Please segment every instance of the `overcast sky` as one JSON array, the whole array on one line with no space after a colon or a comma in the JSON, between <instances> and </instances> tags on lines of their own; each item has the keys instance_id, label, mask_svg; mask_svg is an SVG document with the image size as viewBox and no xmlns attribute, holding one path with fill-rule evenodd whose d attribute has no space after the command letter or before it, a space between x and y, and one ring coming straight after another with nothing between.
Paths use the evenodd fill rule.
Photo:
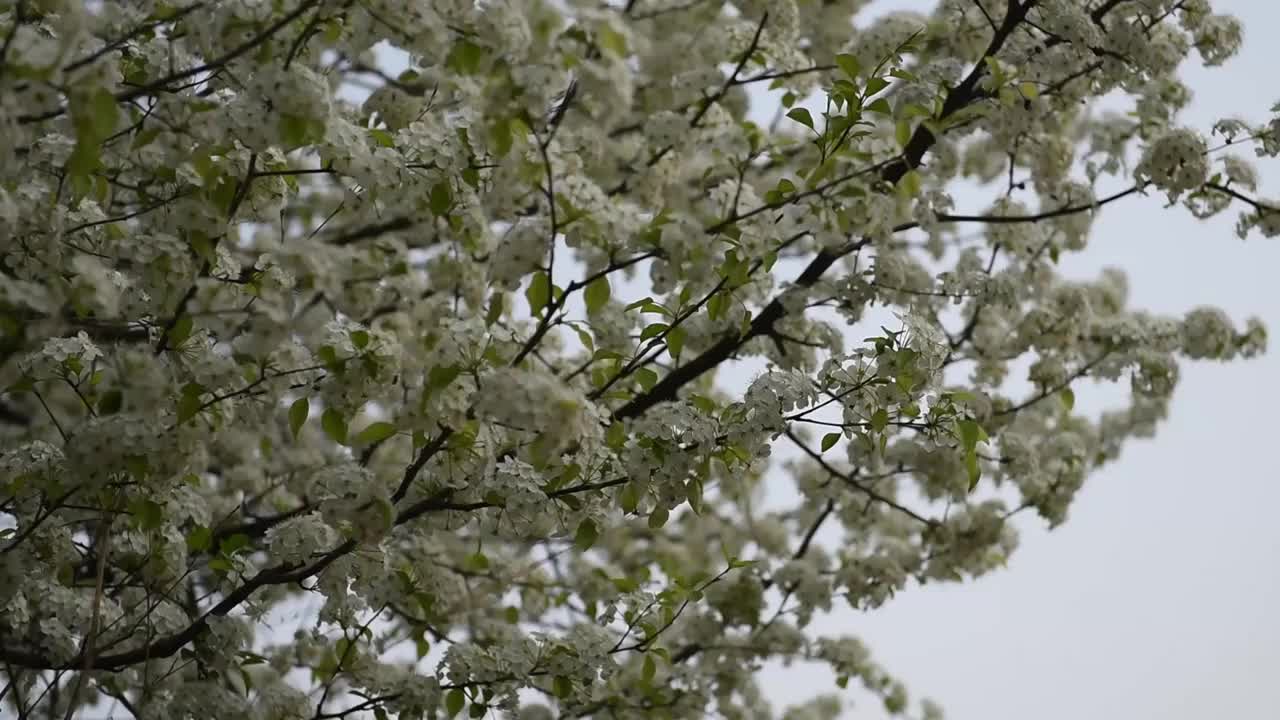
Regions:
<instances>
[{"instance_id":1,"label":"overcast sky","mask_svg":"<svg viewBox=\"0 0 1280 720\"><path fill-rule=\"evenodd\" d=\"M1022 518L1022 544L1007 569L969 584L910 589L874 613L839 611L820 623L833 632L860 634L887 668L906 681L912 692L939 700L952 720L1077 720L1095 718L1182 720L1280 718L1280 472L1280 424L1269 420L1280 397L1280 347L1261 359L1227 364L1186 363L1169 420L1153 440L1128 444L1121 460L1094 475L1079 496L1066 525L1049 534L1034 518ZM1256 237L1242 243L1233 233L1235 211L1203 224L1154 197L1129 199L1102 211L1089 251L1064 262L1070 275L1090 276L1107 265L1128 271L1132 305L1175 314L1208 303L1223 307L1238 323L1255 314L1280 338L1280 243ZM1182 71L1196 98L1181 121L1205 131L1226 114L1262 121L1280 96L1280 4L1272 0L1213 0L1214 9L1239 16L1246 28L1245 50L1225 67L1206 70L1189 61ZM770 698L780 705L831 689L827 675L793 668L770 673ZM1262 164L1263 195L1280 195L1280 163ZM881 0L872 10L932 8L928 0ZM880 717L866 700L849 717Z\"/></svg>"}]
</instances>

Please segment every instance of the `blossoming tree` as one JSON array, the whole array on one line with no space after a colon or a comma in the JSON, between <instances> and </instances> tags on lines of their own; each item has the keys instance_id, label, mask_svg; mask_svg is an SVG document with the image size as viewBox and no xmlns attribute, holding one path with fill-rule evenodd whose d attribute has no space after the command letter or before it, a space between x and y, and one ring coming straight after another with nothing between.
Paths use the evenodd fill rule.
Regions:
<instances>
[{"instance_id":1,"label":"blossoming tree","mask_svg":"<svg viewBox=\"0 0 1280 720\"><path fill-rule=\"evenodd\" d=\"M874 609L911 583L964 581L1003 565L1017 543L1010 517L1025 510L1058 525L1087 476L1164 418L1182 359L1227 360L1261 352L1266 333L1207 307L1175 319L1128 307L1122 273L1069 282L1055 271L1062 255L1085 249L1093 217L1137 194L1167 195L1171 211L1203 218L1237 208L1240 234L1280 234L1280 215L1259 198L1247 154L1280 155L1280 119L1224 120L1212 129L1179 126L1189 95L1176 69L1193 52L1213 67L1237 51L1242 29L1203 0L942 0L932 14L866 14L866 0L226 0L6 0L0 3L0 669L2 712L22 718L115 712L148 718L484 717L776 717L757 672L765 660L825 662L851 696L869 692L892 714L935 719L851 637L833 637L814 616L839 603ZM1128 406L1097 415L1077 410L1072 387L1083 378L1128 383ZM784 711L787 718L830 718L841 712L835 695ZM980 207L955 207L960 184L986 195ZM1092 101L1106 94L1132 112L1101 112Z\"/></svg>"}]
</instances>

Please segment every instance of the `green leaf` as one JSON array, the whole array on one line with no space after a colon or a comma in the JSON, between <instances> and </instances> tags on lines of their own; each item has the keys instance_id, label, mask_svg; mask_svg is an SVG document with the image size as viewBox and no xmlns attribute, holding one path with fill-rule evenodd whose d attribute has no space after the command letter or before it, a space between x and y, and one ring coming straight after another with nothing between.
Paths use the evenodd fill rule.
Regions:
<instances>
[{"instance_id":1,"label":"green leaf","mask_svg":"<svg viewBox=\"0 0 1280 720\"><path fill-rule=\"evenodd\" d=\"M630 514L635 512L639 503L640 498L640 494L634 483L627 483L621 491L619 500L622 508L625 513Z\"/></svg>"},{"instance_id":2,"label":"green leaf","mask_svg":"<svg viewBox=\"0 0 1280 720\"><path fill-rule=\"evenodd\" d=\"M231 556L250 547L250 538L246 535L242 533L237 533L221 541L219 548L220 555Z\"/></svg>"},{"instance_id":3,"label":"green leaf","mask_svg":"<svg viewBox=\"0 0 1280 720\"><path fill-rule=\"evenodd\" d=\"M824 436L821 442L821 449L823 453L829 450L838 442L841 437L841 433L833 432Z\"/></svg>"},{"instance_id":4,"label":"green leaf","mask_svg":"<svg viewBox=\"0 0 1280 720\"><path fill-rule=\"evenodd\" d=\"M574 540L575 547L580 551L585 551L594 545L599 535L599 531L594 521L590 519L584 519L578 526Z\"/></svg>"},{"instance_id":5,"label":"green leaf","mask_svg":"<svg viewBox=\"0 0 1280 720\"><path fill-rule=\"evenodd\" d=\"M700 515L703 507L702 503L703 497L703 485L701 481L695 478L688 481L685 486L685 491L686 499L690 507L695 513Z\"/></svg>"},{"instance_id":6,"label":"green leaf","mask_svg":"<svg viewBox=\"0 0 1280 720\"><path fill-rule=\"evenodd\" d=\"M123 396L120 390L113 389L105 392L99 399L97 405L97 411L99 415L110 415L116 413L122 408L123 402Z\"/></svg>"},{"instance_id":7,"label":"green leaf","mask_svg":"<svg viewBox=\"0 0 1280 720\"><path fill-rule=\"evenodd\" d=\"M667 323L651 323L643 329L640 337L640 341L643 342L652 338L660 335L670 327Z\"/></svg>"},{"instance_id":8,"label":"green leaf","mask_svg":"<svg viewBox=\"0 0 1280 720\"><path fill-rule=\"evenodd\" d=\"M625 444L626 438L626 433L625 424L621 421L615 421L609 428L606 433L606 443L608 447L615 449L619 449Z\"/></svg>"},{"instance_id":9,"label":"green leaf","mask_svg":"<svg viewBox=\"0 0 1280 720\"><path fill-rule=\"evenodd\" d=\"M291 432L295 440L296 440L301 429L309 417L309 401L307 397L302 397L292 403L288 412L288 419Z\"/></svg>"},{"instance_id":10,"label":"green leaf","mask_svg":"<svg viewBox=\"0 0 1280 720\"><path fill-rule=\"evenodd\" d=\"M1019 88L1024 97L1031 100L1036 100L1039 96L1039 89L1033 82L1024 82L1019 85Z\"/></svg>"},{"instance_id":11,"label":"green leaf","mask_svg":"<svg viewBox=\"0 0 1280 720\"><path fill-rule=\"evenodd\" d=\"M899 146L905 148L910 141L911 137L911 128L909 122L905 120L899 120L895 126L895 140Z\"/></svg>"},{"instance_id":12,"label":"green leaf","mask_svg":"<svg viewBox=\"0 0 1280 720\"><path fill-rule=\"evenodd\" d=\"M281 114L278 127L281 139L286 147L293 148L305 146L322 137L324 128L323 123L319 119L289 114Z\"/></svg>"},{"instance_id":13,"label":"green leaf","mask_svg":"<svg viewBox=\"0 0 1280 720\"><path fill-rule=\"evenodd\" d=\"M115 131L118 121L118 109L115 98L107 89L100 87L89 97L88 111L92 125L94 136L99 140L104 139Z\"/></svg>"},{"instance_id":14,"label":"green leaf","mask_svg":"<svg viewBox=\"0 0 1280 720\"><path fill-rule=\"evenodd\" d=\"M505 294L499 292L494 292L490 299L485 319L486 326L491 326L500 318L503 311Z\"/></svg>"},{"instance_id":15,"label":"green leaf","mask_svg":"<svg viewBox=\"0 0 1280 720\"><path fill-rule=\"evenodd\" d=\"M161 128L157 127L152 127L138 132L131 143L131 150L137 150L142 148L154 141L161 134Z\"/></svg>"},{"instance_id":16,"label":"green leaf","mask_svg":"<svg viewBox=\"0 0 1280 720\"><path fill-rule=\"evenodd\" d=\"M656 673L656 664L651 655L645 654L642 670L642 675L643 681L647 683L651 681Z\"/></svg>"},{"instance_id":17,"label":"green leaf","mask_svg":"<svg viewBox=\"0 0 1280 720\"><path fill-rule=\"evenodd\" d=\"M177 403L177 422L181 425L196 415L200 410L203 404L198 394L188 393L184 392Z\"/></svg>"},{"instance_id":18,"label":"green leaf","mask_svg":"<svg viewBox=\"0 0 1280 720\"><path fill-rule=\"evenodd\" d=\"M594 353L595 349L595 343L591 333L574 322L570 325L586 350L590 353Z\"/></svg>"},{"instance_id":19,"label":"green leaf","mask_svg":"<svg viewBox=\"0 0 1280 720\"><path fill-rule=\"evenodd\" d=\"M873 431L877 433L883 432L887 426L889 419L887 411L883 408L879 408L873 414L870 421Z\"/></svg>"},{"instance_id":20,"label":"green leaf","mask_svg":"<svg viewBox=\"0 0 1280 720\"><path fill-rule=\"evenodd\" d=\"M837 65L851 80L856 79L860 72L860 64L855 56L848 54L838 54L835 59Z\"/></svg>"},{"instance_id":21,"label":"green leaf","mask_svg":"<svg viewBox=\"0 0 1280 720\"><path fill-rule=\"evenodd\" d=\"M446 58L445 65L450 69L466 75L475 74L479 69L484 56L484 49L480 46L463 39L456 43Z\"/></svg>"},{"instance_id":22,"label":"green leaf","mask_svg":"<svg viewBox=\"0 0 1280 720\"><path fill-rule=\"evenodd\" d=\"M606 305L611 296L611 289L609 281L606 276L601 276L587 285L584 292L584 298L588 314L595 314Z\"/></svg>"},{"instance_id":23,"label":"green leaf","mask_svg":"<svg viewBox=\"0 0 1280 720\"><path fill-rule=\"evenodd\" d=\"M130 513L140 529L146 531L160 527L163 523L163 507L151 500L143 498L130 503Z\"/></svg>"},{"instance_id":24,"label":"green leaf","mask_svg":"<svg viewBox=\"0 0 1280 720\"><path fill-rule=\"evenodd\" d=\"M976 450L969 450L966 454L965 462L969 480L968 490L971 492L976 488L981 476L981 470L978 461Z\"/></svg>"},{"instance_id":25,"label":"green leaf","mask_svg":"<svg viewBox=\"0 0 1280 720\"><path fill-rule=\"evenodd\" d=\"M987 435L981 426L974 419L965 419L957 422L957 427L962 447L967 450L972 450L976 447L977 443L987 439Z\"/></svg>"},{"instance_id":26,"label":"green leaf","mask_svg":"<svg viewBox=\"0 0 1280 720\"><path fill-rule=\"evenodd\" d=\"M396 428L392 423L386 422L375 422L365 427L355 438L355 444L360 445L369 445L377 443L387 439L396 433Z\"/></svg>"},{"instance_id":27,"label":"green leaf","mask_svg":"<svg viewBox=\"0 0 1280 720\"><path fill-rule=\"evenodd\" d=\"M652 529L659 529L666 525L669 518L669 511L664 505L658 505L651 513L648 520L648 526Z\"/></svg>"},{"instance_id":28,"label":"green leaf","mask_svg":"<svg viewBox=\"0 0 1280 720\"><path fill-rule=\"evenodd\" d=\"M192 334L194 325L191 316L184 314L177 318L171 327L168 336L168 346L170 349L177 348L183 344Z\"/></svg>"},{"instance_id":29,"label":"green leaf","mask_svg":"<svg viewBox=\"0 0 1280 720\"><path fill-rule=\"evenodd\" d=\"M327 408L323 413L321 419L321 426L325 433L335 442L339 444L346 444L348 429L347 422L339 411L333 408Z\"/></svg>"},{"instance_id":30,"label":"green leaf","mask_svg":"<svg viewBox=\"0 0 1280 720\"><path fill-rule=\"evenodd\" d=\"M488 711L488 706L481 703L474 703L470 706L469 715L472 719L483 717Z\"/></svg>"},{"instance_id":31,"label":"green leaf","mask_svg":"<svg viewBox=\"0 0 1280 720\"><path fill-rule=\"evenodd\" d=\"M563 698L567 698L572 692L572 682L570 678L560 675L556 675L553 679L553 692L556 697Z\"/></svg>"},{"instance_id":32,"label":"green leaf","mask_svg":"<svg viewBox=\"0 0 1280 720\"><path fill-rule=\"evenodd\" d=\"M197 525L186 535L186 544L189 550L195 552L202 552L208 549L212 546L212 531L208 527Z\"/></svg>"},{"instance_id":33,"label":"green leaf","mask_svg":"<svg viewBox=\"0 0 1280 720\"><path fill-rule=\"evenodd\" d=\"M429 199L429 208L435 217L446 217L453 204L452 192L448 181L441 181L433 186L430 192Z\"/></svg>"},{"instance_id":34,"label":"green leaf","mask_svg":"<svg viewBox=\"0 0 1280 720\"><path fill-rule=\"evenodd\" d=\"M673 360L678 360L683 348L686 336L684 329L680 327L672 327L666 335L666 340L669 354Z\"/></svg>"},{"instance_id":35,"label":"green leaf","mask_svg":"<svg viewBox=\"0 0 1280 720\"><path fill-rule=\"evenodd\" d=\"M551 301L551 282L547 273L540 271L533 276L525 293L533 315L539 315L544 307Z\"/></svg>"},{"instance_id":36,"label":"green leaf","mask_svg":"<svg viewBox=\"0 0 1280 720\"><path fill-rule=\"evenodd\" d=\"M1073 390L1069 388L1063 388L1059 393L1059 398L1068 413L1073 410L1075 402L1075 396Z\"/></svg>"},{"instance_id":37,"label":"green leaf","mask_svg":"<svg viewBox=\"0 0 1280 720\"><path fill-rule=\"evenodd\" d=\"M451 365L449 366L434 366L428 373L428 385L434 392L445 388L453 382L461 373L461 369L459 366Z\"/></svg>"},{"instance_id":38,"label":"green leaf","mask_svg":"<svg viewBox=\"0 0 1280 720\"><path fill-rule=\"evenodd\" d=\"M482 572L488 569L490 565L486 555L480 550L466 558L464 562L464 568L472 572Z\"/></svg>"},{"instance_id":39,"label":"green leaf","mask_svg":"<svg viewBox=\"0 0 1280 720\"><path fill-rule=\"evenodd\" d=\"M866 107L866 111L876 113L888 116L893 114L893 111L887 99L883 98L878 98Z\"/></svg>"},{"instance_id":40,"label":"green leaf","mask_svg":"<svg viewBox=\"0 0 1280 720\"><path fill-rule=\"evenodd\" d=\"M634 374L637 381L644 391L649 391L658 382L658 375L654 370L647 368L638 368Z\"/></svg>"},{"instance_id":41,"label":"green leaf","mask_svg":"<svg viewBox=\"0 0 1280 720\"><path fill-rule=\"evenodd\" d=\"M465 695L461 689L452 689L446 696L446 709L450 717L456 716L461 711L465 704Z\"/></svg>"},{"instance_id":42,"label":"green leaf","mask_svg":"<svg viewBox=\"0 0 1280 720\"><path fill-rule=\"evenodd\" d=\"M814 129L814 122L809 111L802 107L797 107L792 109L785 115L789 118L804 125L812 130Z\"/></svg>"},{"instance_id":43,"label":"green leaf","mask_svg":"<svg viewBox=\"0 0 1280 720\"><path fill-rule=\"evenodd\" d=\"M900 179L897 188L898 192L900 196L908 199L913 198L919 195L921 190L922 182L920 174L914 170L910 170Z\"/></svg>"}]
</instances>

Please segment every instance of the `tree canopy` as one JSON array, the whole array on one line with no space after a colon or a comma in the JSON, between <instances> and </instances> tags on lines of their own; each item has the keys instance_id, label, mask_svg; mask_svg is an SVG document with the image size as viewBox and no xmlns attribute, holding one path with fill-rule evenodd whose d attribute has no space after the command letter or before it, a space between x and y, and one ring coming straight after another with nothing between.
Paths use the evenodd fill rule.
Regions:
<instances>
[{"instance_id":1,"label":"tree canopy","mask_svg":"<svg viewBox=\"0 0 1280 720\"><path fill-rule=\"evenodd\" d=\"M1259 199L1251 156L1280 156L1280 115L1181 125L1189 94L1178 69L1191 56L1218 67L1240 48L1242 26L1201 0L941 0L931 14L880 11L868 0L0 0L0 704L13 716L301 720L443 717L829 719L868 696L894 716L936 720L942 709L916 697L855 637L833 634L821 616L838 604L871 611L915 584L968 581L1003 566L1017 547L1016 514L1060 525L1085 479L1166 417L1181 361L1249 358L1265 349L1266 330L1207 306L1173 318L1131 307L1120 269L1081 282L1060 273L1060 258L1087 248L1093 219L1144 193L1158 195L1189 222L1235 211L1240 237L1280 235L1280 204ZM824 663L840 686L802 706L772 708L763 663ZM1076 408L1074 388L1087 379L1125 385L1126 404L1099 413Z\"/></svg>"}]
</instances>

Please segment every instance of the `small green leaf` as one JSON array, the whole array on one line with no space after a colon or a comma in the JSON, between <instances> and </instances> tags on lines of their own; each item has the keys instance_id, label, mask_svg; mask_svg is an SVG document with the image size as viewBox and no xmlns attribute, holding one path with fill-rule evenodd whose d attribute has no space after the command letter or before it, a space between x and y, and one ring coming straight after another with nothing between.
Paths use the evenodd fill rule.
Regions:
<instances>
[{"instance_id":1,"label":"small green leaf","mask_svg":"<svg viewBox=\"0 0 1280 720\"><path fill-rule=\"evenodd\" d=\"M1059 393L1059 398L1068 413L1073 410L1075 402L1075 396L1073 390L1069 388L1063 388Z\"/></svg>"},{"instance_id":2,"label":"small green leaf","mask_svg":"<svg viewBox=\"0 0 1280 720\"><path fill-rule=\"evenodd\" d=\"M484 48L464 39L457 41L446 58L445 63L446 67L465 75L475 74L479 69L484 56Z\"/></svg>"},{"instance_id":3,"label":"small green leaf","mask_svg":"<svg viewBox=\"0 0 1280 720\"><path fill-rule=\"evenodd\" d=\"M122 408L123 402L123 396L121 390L112 389L102 394L97 403L97 411L99 415L110 415L116 413Z\"/></svg>"},{"instance_id":4,"label":"small green leaf","mask_svg":"<svg viewBox=\"0 0 1280 720\"><path fill-rule=\"evenodd\" d=\"M919 195L921 190L922 182L920 174L914 170L910 170L900 179L897 188L899 195L905 198L913 198Z\"/></svg>"},{"instance_id":5,"label":"small green leaf","mask_svg":"<svg viewBox=\"0 0 1280 720\"><path fill-rule=\"evenodd\" d=\"M219 553L226 556L231 556L250 547L250 538L246 535L242 533L236 533L222 540L219 546Z\"/></svg>"},{"instance_id":6,"label":"small green leaf","mask_svg":"<svg viewBox=\"0 0 1280 720\"><path fill-rule=\"evenodd\" d=\"M606 305L611 296L611 289L609 281L606 276L601 276L587 285L584 292L584 298L588 314L595 314Z\"/></svg>"},{"instance_id":7,"label":"small green leaf","mask_svg":"<svg viewBox=\"0 0 1280 720\"><path fill-rule=\"evenodd\" d=\"M911 137L911 128L909 123L905 120L899 120L895 125L895 140L899 146L905 148L910 141Z\"/></svg>"},{"instance_id":8,"label":"small green leaf","mask_svg":"<svg viewBox=\"0 0 1280 720\"><path fill-rule=\"evenodd\" d=\"M841 433L833 432L824 436L821 442L821 449L823 453L829 450L838 442L841 437Z\"/></svg>"},{"instance_id":9,"label":"small green leaf","mask_svg":"<svg viewBox=\"0 0 1280 720\"><path fill-rule=\"evenodd\" d=\"M859 61L853 55L841 53L837 55L835 60L837 65L851 80L856 79L861 70Z\"/></svg>"},{"instance_id":10,"label":"small green leaf","mask_svg":"<svg viewBox=\"0 0 1280 720\"><path fill-rule=\"evenodd\" d=\"M797 107L792 109L785 115L789 118L804 125L812 130L814 129L814 122L809 111L802 107Z\"/></svg>"},{"instance_id":11,"label":"small green leaf","mask_svg":"<svg viewBox=\"0 0 1280 720\"><path fill-rule=\"evenodd\" d=\"M650 390L658 382L658 375L654 370L647 368L640 368L635 371L634 375L641 388L646 391Z\"/></svg>"},{"instance_id":12,"label":"small green leaf","mask_svg":"<svg viewBox=\"0 0 1280 720\"><path fill-rule=\"evenodd\" d=\"M193 331L193 321L190 316L184 314L176 319L169 331L168 338L168 347L172 349L181 346L191 335Z\"/></svg>"},{"instance_id":13,"label":"small green leaf","mask_svg":"<svg viewBox=\"0 0 1280 720\"><path fill-rule=\"evenodd\" d=\"M703 499L703 485L701 481L695 478L687 481L685 488L686 499L690 507L695 513L700 515L703 507L702 503Z\"/></svg>"},{"instance_id":14,"label":"small green leaf","mask_svg":"<svg viewBox=\"0 0 1280 720\"><path fill-rule=\"evenodd\" d=\"M208 549L212 546L212 531L207 527L198 525L186 535L186 544L189 550L195 552L202 552Z\"/></svg>"},{"instance_id":15,"label":"small green leaf","mask_svg":"<svg viewBox=\"0 0 1280 720\"><path fill-rule=\"evenodd\" d=\"M323 430L333 441L339 444L346 444L348 429L347 422L340 412L333 408L327 408L323 413L321 419L321 425Z\"/></svg>"},{"instance_id":16,"label":"small green leaf","mask_svg":"<svg viewBox=\"0 0 1280 720\"><path fill-rule=\"evenodd\" d=\"M396 433L396 428L392 423L386 422L375 422L365 427L355 438L355 444L360 445L371 445L382 441L392 436Z\"/></svg>"},{"instance_id":17,"label":"small green leaf","mask_svg":"<svg viewBox=\"0 0 1280 720\"><path fill-rule=\"evenodd\" d=\"M976 447L977 443L985 441L988 437L983 428L974 419L965 419L957 423L962 445L966 450L970 450Z\"/></svg>"},{"instance_id":18,"label":"small green leaf","mask_svg":"<svg viewBox=\"0 0 1280 720\"><path fill-rule=\"evenodd\" d=\"M625 513L630 514L635 512L639 503L640 498L640 494L634 483L627 483L623 488L620 494L619 500L622 508Z\"/></svg>"},{"instance_id":19,"label":"small green leaf","mask_svg":"<svg viewBox=\"0 0 1280 720\"><path fill-rule=\"evenodd\" d=\"M452 689L446 696L446 709L450 717L456 716L461 711L465 704L465 695L461 689Z\"/></svg>"},{"instance_id":20,"label":"small green leaf","mask_svg":"<svg viewBox=\"0 0 1280 720\"><path fill-rule=\"evenodd\" d=\"M575 547L580 551L585 551L594 545L599 535L599 531L594 521L590 519L584 519L578 526L574 540Z\"/></svg>"},{"instance_id":21,"label":"small green leaf","mask_svg":"<svg viewBox=\"0 0 1280 720\"><path fill-rule=\"evenodd\" d=\"M302 397L292 403L288 412L288 419L291 432L295 440L309 416L309 401L307 397Z\"/></svg>"},{"instance_id":22,"label":"small green leaf","mask_svg":"<svg viewBox=\"0 0 1280 720\"><path fill-rule=\"evenodd\" d=\"M867 111L888 116L893 114L893 111L887 99L883 98L878 98L866 107Z\"/></svg>"},{"instance_id":23,"label":"small green leaf","mask_svg":"<svg viewBox=\"0 0 1280 720\"><path fill-rule=\"evenodd\" d=\"M504 294L500 292L496 292L491 296L485 319L486 326L491 326L501 317L504 305Z\"/></svg>"},{"instance_id":24,"label":"small green leaf","mask_svg":"<svg viewBox=\"0 0 1280 720\"><path fill-rule=\"evenodd\" d=\"M428 387L435 391L443 389L450 385L461 373L461 368L458 366L451 365L449 366L434 366L428 373Z\"/></svg>"},{"instance_id":25,"label":"small green leaf","mask_svg":"<svg viewBox=\"0 0 1280 720\"><path fill-rule=\"evenodd\" d=\"M469 715L472 719L483 717L488 711L488 706L482 703L474 703L470 706Z\"/></svg>"},{"instance_id":26,"label":"small green leaf","mask_svg":"<svg viewBox=\"0 0 1280 720\"><path fill-rule=\"evenodd\" d=\"M615 421L609 428L606 433L606 443L608 447L615 449L619 449L625 444L626 438L626 433L625 424L621 421Z\"/></svg>"},{"instance_id":27,"label":"small green leaf","mask_svg":"<svg viewBox=\"0 0 1280 720\"><path fill-rule=\"evenodd\" d=\"M453 204L452 193L449 183L446 181L441 181L433 186L430 192L429 199L429 208L435 217L443 217L447 216Z\"/></svg>"},{"instance_id":28,"label":"small green leaf","mask_svg":"<svg viewBox=\"0 0 1280 720\"><path fill-rule=\"evenodd\" d=\"M572 681L567 676L557 675L553 679L553 692L557 698L567 698L572 692Z\"/></svg>"},{"instance_id":29,"label":"small green leaf","mask_svg":"<svg viewBox=\"0 0 1280 720\"><path fill-rule=\"evenodd\" d=\"M544 272L538 272L532 278L525 294L530 306L531 313L536 316L540 314L543 308L550 302L552 289L549 276Z\"/></svg>"},{"instance_id":30,"label":"small green leaf","mask_svg":"<svg viewBox=\"0 0 1280 720\"><path fill-rule=\"evenodd\" d=\"M669 328L669 325L665 323L651 323L643 329L640 337L640 341L643 342L661 334Z\"/></svg>"},{"instance_id":31,"label":"small green leaf","mask_svg":"<svg viewBox=\"0 0 1280 720\"><path fill-rule=\"evenodd\" d=\"M160 527L163 523L163 507L151 500L143 498L130 503L130 512L139 528L145 531Z\"/></svg>"},{"instance_id":32,"label":"small green leaf","mask_svg":"<svg viewBox=\"0 0 1280 720\"><path fill-rule=\"evenodd\" d=\"M673 360L678 360L683 348L686 336L684 329L680 327L672 327L666 335L666 340L669 354Z\"/></svg>"},{"instance_id":33,"label":"small green leaf","mask_svg":"<svg viewBox=\"0 0 1280 720\"><path fill-rule=\"evenodd\" d=\"M646 654L644 660L642 668L642 675L643 681L647 683L651 681L656 673L656 664L651 655Z\"/></svg>"},{"instance_id":34,"label":"small green leaf","mask_svg":"<svg viewBox=\"0 0 1280 720\"><path fill-rule=\"evenodd\" d=\"M472 572L482 572L488 570L490 565L486 555L482 551L479 551L467 557L464 563L464 568Z\"/></svg>"},{"instance_id":35,"label":"small green leaf","mask_svg":"<svg viewBox=\"0 0 1280 720\"><path fill-rule=\"evenodd\" d=\"M966 454L965 462L969 480L968 490L971 492L976 488L981 476L981 470L978 461L976 450L969 450Z\"/></svg>"},{"instance_id":36,"label":"small green leaf","mask_svg":"<svg viewBox=\"0 0 1280 720\"><path fill-rule=\"evenodd\" d=\"M182 424L196 415L200 410L203 404L198 394L186 393L184 391L177 404L177 420L178 424Z\"/></svg>"},{"instance_id":37,"label":"small green leaf","mask_svg":"<svg viewBox=\"0 0 1280 720\"><path fill-rule=\"evenodd\" d=\"M659 529L666 525L669 518L669 511L664 505L658 505L651 513L648 520L648 526L652 529Z\"/></svg>"},{"instance_id":38,"label":"small green leaf","mask_svg":"<svg viewBox=\"0 0 1280 720\"><path fill-rule=\"evenodd\" d=\"M305 144L305 138L306 126L305 119L291 114L282 114L279 120L279 130L280 136L284 143L288 147L296 147Z\"/></svg>"},{"instance_id":39,"label":"small green leaf","mask_svg":"<svg viewBox=\"0 0 1280 720\"><path fill-rule=\"evenodd\" d=\"M1024 97L1030 100L1036 100L1039 96L1039 89L1033 82L1024 82L1020 84L1019 88Z\"/></svg>"}]
</instances>

